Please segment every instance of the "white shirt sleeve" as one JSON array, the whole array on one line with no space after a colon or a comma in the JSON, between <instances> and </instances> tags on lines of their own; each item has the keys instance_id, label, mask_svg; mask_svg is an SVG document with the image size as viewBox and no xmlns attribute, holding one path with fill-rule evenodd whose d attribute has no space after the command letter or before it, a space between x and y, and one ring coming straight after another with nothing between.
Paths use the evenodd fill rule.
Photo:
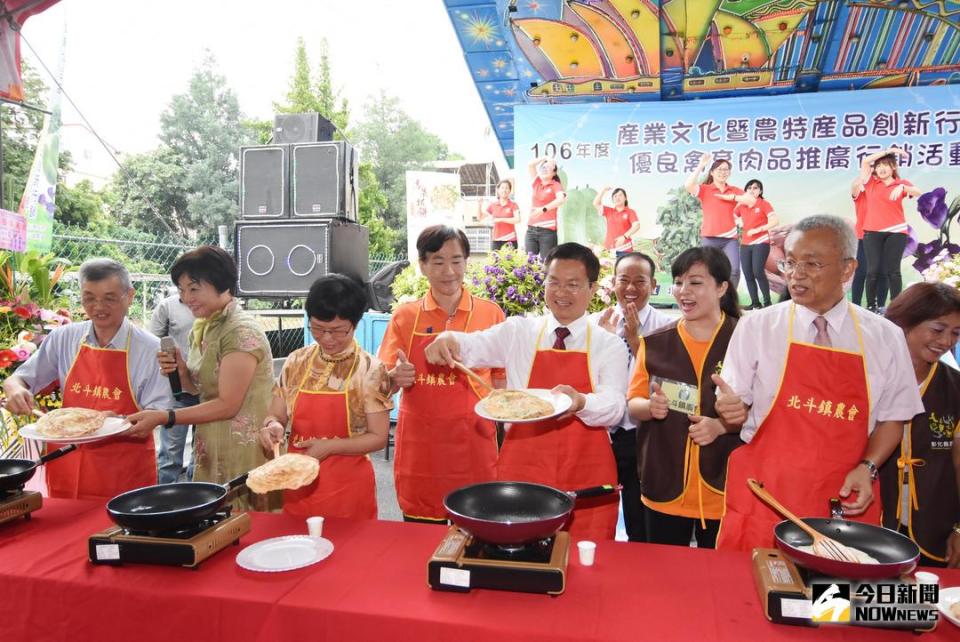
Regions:
<instances>
[{"instance_id":1,"label":"white shirt sleeve","mask_svg":"<svg viewBox=\"0 0 960 642\"><path fill-rule=\"evenodd\" d=\"M505 321L478 332L449 332L459 343L462 362L469 367L488 368L505 368L507 364L507 356L516 337L523 334L522 324L526 320L521 317L510 317Z\"/></svg>"},{"instance_id":2,"label":"white shirt sleeve","mask_svg":"<svg viewBox=\"0 0 960 642\"><path fill-rule=\"evenodd\" d=\"M888 348L884 353L890 361L882 368L883 382L880 390L870 390L876 399L874 410L874 420L878 422L883 421L909 421L917 414L924 412L924 408L916 382L916 377L903 332L897 326L893 332L884 332L888 335L882 343Z\"/></svg>"},{"instance_id":3,"label":"white shirt sleeve","mask_svg":"<svg viewBox=\"0 0 960 642\"><path fill-rule=\"evenodd\" d=\"M153 313L149 322L149 331L154 335L158 337L163 337L169 335L169 321L168 300L162 300Z\"/></svg>"},{"instance_id":4,"label":"white shirt sleeve","mask_svg":"<svg viewBox=\"0 0 960 642\"><path fill-rule=\"evenodd\" d=\"M595 382L594 391L585 395L585 406L576 416L589 426L605 427L616 425L620 422L625 411L628 373L628 350L621 339L609 333L594 333L591 340L590 360Z\"/></svg>"},{"instance_id":5,"label":"white shirt sleeve","mask_svg":"<svg viewBox=\"0 0 960 642\"><path fill-rule=\"evenodd\" d=\"M131 361L129 365L131 381L136 388L133 392L136 396L138 405L143 409L152 409L165 410L171 408L174 401L170 385L169 378L160 372L155 356L159 348L159 339L142 331L131 338L139 343L136 354L131 344ZM137 330L131 327L130 331L137 333Z\"/></svg>"},{"instance_id":6,"label":"white shirt sleeve","mask_svg":"<svg viewBox=\"0 0 960 642\"><path fill-rule=\"evenodd\" d=\"M749 316L740 320L734 329L724 357L721 377L740 397L747 406L752 406L754 402L753 395L753 383L757 372L758 364L757 334L752 331Z\"/></svg>"}]
</instances>

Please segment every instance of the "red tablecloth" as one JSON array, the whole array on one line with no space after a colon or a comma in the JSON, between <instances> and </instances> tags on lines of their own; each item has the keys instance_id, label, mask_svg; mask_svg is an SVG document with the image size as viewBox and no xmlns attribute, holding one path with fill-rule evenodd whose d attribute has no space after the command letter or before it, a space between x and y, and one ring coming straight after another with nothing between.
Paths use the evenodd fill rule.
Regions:
<instances>
[{"instance_id":1,"label":"red tablecloth","mask_svg":"<svg viewBox=\"0 0 960 642\"><path fill-rule=\"evenodd\" d=\"M444 534L444 528L429 525L328 519L323 534L337 546L332 556L317 565L289 573L263 574L244 571L233 562L240 547L222 551L195 570L143 565L118 567L94 566L87 561L87 537L110 524L102 505L87 502L48 499L31 521L0 525L0 628L3 640L46 640L143 642L181 640L278 642L282 640L406 640L495 641L618 640L696 641L787 640L912 640L911 633L834 627L814 629L771 624L763 617L752 579L748 555L662 546L607 542L599 544L596 565L588 569L571 560L565 593L559 597L479 590L464 594L431 591L427 586L426 562ZM302 520L274 514L253 514L253 530L241 539L242 546L274 536L306 532ZM944 620L937 631L925 635L923 640L957 640L959 630ZM945 586L960 585L960 571L937 570Z\"/></svg>"}]
</instances>

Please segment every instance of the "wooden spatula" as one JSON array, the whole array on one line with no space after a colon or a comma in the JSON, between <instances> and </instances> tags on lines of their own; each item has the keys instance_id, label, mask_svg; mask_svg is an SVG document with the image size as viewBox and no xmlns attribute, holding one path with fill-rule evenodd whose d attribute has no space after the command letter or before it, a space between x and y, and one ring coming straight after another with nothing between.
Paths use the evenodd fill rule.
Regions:
<instances>
[{"instance_id":1,"label":"wooden spatula","mask_svg":"<svg viewBox=\"0 0 960 642\"><path fill-rule=\"evenodd\" d=\"M454 361L455 367L466 374L486 390L488 393L493 392L494 388L483 378L465 365L458 361Z\"/></svg>"}]
</instances>

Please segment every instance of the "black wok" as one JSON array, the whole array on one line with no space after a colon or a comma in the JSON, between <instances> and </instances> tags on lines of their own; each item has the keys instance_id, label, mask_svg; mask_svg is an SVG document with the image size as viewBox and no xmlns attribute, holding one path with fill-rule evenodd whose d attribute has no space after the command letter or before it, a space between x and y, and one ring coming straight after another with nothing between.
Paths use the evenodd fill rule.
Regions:
<instances>
[{"instance_id":1,"label":"black wok","mask_svg":"<svg viewBox=\"0 0 960 642\"><path fill-rule=\"evenodd\" d=\"M171 531L191 526L214 515L219 510L233 490L242 486L248 477L246 472L223 485L206 482L188 482L149 486L129 491L110 499L106 506L109 516L118 525L131 530L156 532Z\"/></svg>"},{"instance_id":2,"label":"black wok","mask_svg":"<svg viewBox=\"0 0 960 642\"><path fill-rule=\"evenodd\" d=\"M46 454L35 461L27 459L0 459L0 491L9 491L19 489L33 477L39 465L52 461L69 453L77 448L76 444L71 444Z\"/></svg>"},{"instance_id":3,"label":"black wok","mask_svg":"<svg viewBox=\"0 0 960 642\"><path fill-rule=\"evenodd\" d=\"M797 564L833 577L855 579L879 579L899 576L910 572L917 566L920 550L916 543L907 537L893 530L865 523L835 518L804 518L803 521L819 532L832 538L847 546L856 548L879 560L877 564L843 562L818 556L798 549L799 546L808 546L812 544L812 538L796 525L789 521L784 521L775 526L775 536L778 547Z\"/></svg>"},{"instance_id":4,"label":"black wok","mask_svg":"<svg viewBox=\"0 0 960 642\"><path fill-rule=\"evenodd\" d=\"M516 545L548 538L561 529L568 520L576 499L601 496L615 492L619 488L611 485L599 486L565 493L549 486L534 483L505 481L481 483L463 487L448 494L444 500L444 505L456 525L468 533L488 543L503 545Z\"/></svg>"}]
</instances>

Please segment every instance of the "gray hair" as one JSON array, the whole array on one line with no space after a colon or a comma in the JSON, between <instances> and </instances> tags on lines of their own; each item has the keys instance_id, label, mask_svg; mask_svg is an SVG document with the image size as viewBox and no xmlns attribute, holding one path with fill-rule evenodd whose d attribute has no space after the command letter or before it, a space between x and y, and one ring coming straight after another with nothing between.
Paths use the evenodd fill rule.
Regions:
<instances>
[{"instance_id":1,"label":"gray hair","mask_svg":"<svg viewBox=\"0 0 960 642\"><path fill-rule=\"evenodd\" d=\"M808 231L823 229L831 231L835 236L838 246L841 250L843 259L855 259L857 255L857 249L858 241L854 230L848 222L841 218L833 215L820 214L806 217L795 224L785 240L785 246L795 234Z\"/></svg>"},{"instance_id":2,"label":"gray hair","mask_svg":"<svg viewBox=\"0 0 960 642\"><path fill-rule=\"evenodd\" d=\"M129 291L132 287L130 275L126 267L116 260L107 258L93 258L87 260L82 263L79 269L79 281L81 285L86 282L96 282L104 280L114 276L118 278L124 290Z\"/></svg>"}]
</instances>

